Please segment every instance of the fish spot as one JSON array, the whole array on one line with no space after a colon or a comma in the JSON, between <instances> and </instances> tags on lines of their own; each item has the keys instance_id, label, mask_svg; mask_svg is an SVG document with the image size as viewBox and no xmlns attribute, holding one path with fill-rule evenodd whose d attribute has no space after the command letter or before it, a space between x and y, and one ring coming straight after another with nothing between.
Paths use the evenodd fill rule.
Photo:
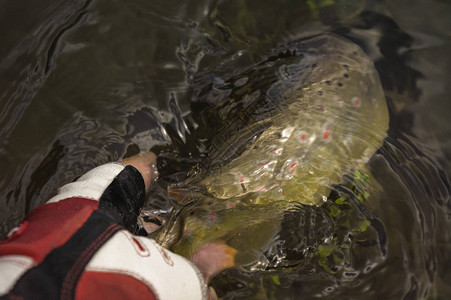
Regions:
<instances>
[{"instance_id":1,"label":"fish spot","mask_svg":"<svg viewBox=\"0 0 451 300\"><path fill-rule=\"evenodd\" d=\"M256 164L262 168L265 168L267 165L267 163L265 162L259 162Z\"/></svg>"},{"instance_id":2,"label":"fish spot","mask_svg":"<svg viewBox=\"0 0 451 300\"><path fill-rule=\"evenodd\" d=\"M297 167L297 162L293 162L289 164L288 167L288 171L291 175L292 174L296 171Z\"/></svg>"},{"instance_id":3,"label":"fish spot","mask_svg":"<svg viewBox=\"0 0 451 300\"><path fill-rule=\"evenodd\" d=\"M279 147L276 146L276 145L272 145L268 147L270 154L272 154L274 156L280 156L282 154L283 150L283 148Z\"/></svg>"},{"instance_id":4,"label":"fish spot","mask_svg":"<svg viewBox=\"0 0 451 300\"><path fill-rule=\"evenodd\" d=\"M378 100L375 98L373 98L372 101L372 103L374 107L378 107L379 105Z\"/></svg>"},{"instance_id":5,"label":"fish spot","mask_svg":"<svg viewBox=\"0 0 451 300\"><path fill-rule=\"evenodd\" d=\"M295 134L296 139L299 143L304 144L308 142L309 135L308 134L306 131L302 131L301 129L301 131L297 131Z\"/></svg>"},{"instance_id":6,"label":"fish spot","mask_svg":"<svg viewBox=\"0 0 451 300\"><path fill-rule=\"evenodd\" d=\"M236 208L236 207L235 203L234 203L230 201L228 201L226 206L228 209L232 209Z\"/></svg>"},{"instance_id":7,"label":"fish spot","mask_svg":"<svg viewBox=\"0 0 451 300\"><path fill-rule=\"evenodd\" d=\"M244 176L239 172L238 172L235 174L237 179L240 184L248 183L250 182L249 179Z\"/></svg>"},{"instance_id":8,"label":"fish spot","mask_svg":"<svg viewBox=\"0 0 451 300\"><path fill-rule=\"evenodd\" d=\"M349 74L345 73L343 76L346 78L349 78Z\"/></svg>"},{"instance_id":9,"label":"fish spot","mask_svg":"<svg viewBox=\"0 0 451 300\"><path fill-rule=\"evenodd\" d=\"M335 96L334 101L338 107L343 107L344 103L342 99L338 97L336 97Z\"/></svg>"},{"instance_id":10,"label":"fish spot","mask_svg":"<svg viewBox=\"0 0 451 300\"><path fill-rule=\"evenodd\" d=\"M256 189L255 188L255 192L260 193L266 192L268 190L264 187L260 187Z\"/></svg>"},{"instance_id":11,"label":"fish spot","mask_svg":"<svg viewBox=\"0 0 451 300\"><path fill-rule=\"evenodd\" d=\"M257 165L259 168L258 170L261 172L262 171L268 171L272 172L274 168L276 161L259 161L258 160Z\"/></svg>"},{"instance_id":12,"label":"fish spot","mask_svg":"<svg viewBox=\"0 0 451 300\"><path fill-rule=\"evenodd\" d=\"M347 70L349 70L349 66L347 64L343 64L343 67Z\"/></svg>"},{"instance_id":13,"label":"fish spot","mask_svg":"<svg viewBox=\"0 0 451 300\"><path fill-rule=\"evenodd\" d=\"M361 106L361 99L358 97L353 97L351 100L352 105L357 108Z\"/></svg>"},{"instance_id":14,"label":"fish spot","mask_svg":"<svg viewBox=\"0 0 451 300\"><path fill-rule=\"evenodd\" d=\"M339 87L343 87L343 84L340 82L338 82L337 85Z\"/></svg>"},{"instance_id":15,"label":"fish spot","mask_svg":"<svg viewBox=\"0 0 451 300\"><path fill-rule=\"evenodd\" d=\"M321 136L323 141L328 142L331 140L331 125L328 123L326 123L323 125L322 132Z\"/></svg>"},{"instance_id":16,"label":"fish spot","mask_svg":"<svg viewBox=\"0 0 451 300\"><path fill-rule=\"evenodd\" d=\"M327 85L331 85L333 83L329 80L327 80L326 83Z\"/></svg>"},{"instance_id":17,"label":"fish spot","mask_svg":"<svg viewBox=\"0 0 451 300\"><path fill-rule=\"evenodd\" d=\"M360 81L360 86L366 93L368 90L368 86L364 81Z\"/></svg>"},{"instance_id":18,"label":"fish spot","mask_svg":"<svg viewBox=\"0 0 451 300\"><path fill-rule=\"evenodd\" d=\"M291 179L294 174L295 173L298 166L298 164L297 160L292 160L290 159L286 161L284 169L284 177L287 179Z\"/></svg>"}]
</instances>

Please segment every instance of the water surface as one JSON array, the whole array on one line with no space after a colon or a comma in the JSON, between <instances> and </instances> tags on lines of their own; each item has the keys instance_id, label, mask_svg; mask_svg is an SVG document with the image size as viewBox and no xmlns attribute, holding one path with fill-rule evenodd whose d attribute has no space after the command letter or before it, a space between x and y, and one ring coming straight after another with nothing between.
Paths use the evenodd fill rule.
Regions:
<instances>
[{"instance_id":1,"label":"water surface","mask_svg":"<svg viewBox=\"0 0 451 300\"><path fill-rule=\"evenodd\" d=\"M1 42L0 79L0 162L3 171L0 177L1 231L3 235L30 210L43 203L56 192L57 187L76 178L93 167L134 152L170 143L176 151L162 161L163 177L152 200L154 205L170 207L164 186L170 182L184 179L187 171L201 159L205 150L195 143L189 144L190 116L224 100L223 89L224 81L251 68L291 41L326 32L333 32L359 45L374 63L382 82L390 113L389 135L368 166L381 188L364 207L381 225L385 234L386 253L375 266L346 281L323 270L313 263L305 264L288 275L274 274L268 277L232 269L214 283L219 295L227 299L292 299L321 297L325 298L368 299L445 299L451 296L449 177L451 173L451 127L448 120L451 109L449 100L451 60L449 56L451 36L450 5L443 1L329 1L325 1L163 1L26 1L4 2L0 4Z\"/></svg>"}]
</instances>

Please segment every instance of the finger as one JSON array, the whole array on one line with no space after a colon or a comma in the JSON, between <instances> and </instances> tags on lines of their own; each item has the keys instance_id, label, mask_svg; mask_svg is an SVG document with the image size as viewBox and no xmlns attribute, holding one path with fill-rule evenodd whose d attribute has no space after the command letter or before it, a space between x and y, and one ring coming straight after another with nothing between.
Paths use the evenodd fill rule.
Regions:
<instances>
[{"instance_id":1,"label":"finger","mask_svg":"<svg viewBox=\"0 0 451 300\"><path fill-rule=\"evenodd\" d=\"M142 152L126 159L121 160L122 163L126 165L130 165L136 168L141 174L143 178L145 184L146 192L149 191L151 183L158 178L158 172L156 166L156 155L151 152Z\"/></svg>"},{"instance_id":2,"label":"finger","mask_svg":"<svg viewBox=\"0 0 451 300\"><path fill-rule=\"evenodd\" d=\"M222 271L235 265L235 261L234 261L237 250L227 245L224 241L220 240L215 240L217 241L210 242L206 244L195 254L189 259L197 266L204 276L204 277L207 282Z\"/></svg>"}]
</instances>

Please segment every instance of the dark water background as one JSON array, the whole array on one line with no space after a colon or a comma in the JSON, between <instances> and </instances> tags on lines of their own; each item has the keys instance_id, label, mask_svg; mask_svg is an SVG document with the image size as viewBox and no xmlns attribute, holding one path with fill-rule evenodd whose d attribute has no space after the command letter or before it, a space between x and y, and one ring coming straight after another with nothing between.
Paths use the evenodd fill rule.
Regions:
<instances>
[{"instance_id":1,"label":"dark water background","mask_svg":"<svg viewBox=\"0 0 451 300\"><path fill-rule=\"evenodd\" d=\"M182 143L185 136L182 119L189 114L203 88L211 84L216 85L259 62L281 44L322 32L334 32L359 44L373 61L380 75L390 109L390 131L384 145L370 162L370 168L383 190L376 203L368 203L368 209L384 224L388 251L383 262L351 283L330 285L329 281L297 273L299 284L278 295L280 299L306 299L317 297L343 299L445 299L451 298L451 242L449 186L451 171L451 102L449 98L451 91L451 4L446 1L407 0L395 1L159 1L41 1L0 1L0 164L2 171L0 177L0 232L2 236L29 211L43 203L56 192L56 188L98 165L122 157L127 151L146 150L165 143ZM260 298L265 294L228 294L222 291L225 297ZM208 99L212 105L222 97Z\"/></svg>"}]
</instances>

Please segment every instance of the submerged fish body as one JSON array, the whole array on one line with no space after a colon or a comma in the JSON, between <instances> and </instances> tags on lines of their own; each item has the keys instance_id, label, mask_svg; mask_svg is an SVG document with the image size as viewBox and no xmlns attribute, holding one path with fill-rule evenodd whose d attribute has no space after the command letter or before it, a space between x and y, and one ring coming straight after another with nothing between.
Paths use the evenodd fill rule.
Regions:
<instances>
[{"instance_id":1,"label":"submerged fish body","mask_svg":"<svg viewBox=\"0 0 451 300\"><path fill-rule=\"evenodd\" d=\"M282 65L277 71L278 80L266 93L268 98L275 97L284 99L282 104L267 119L257 121L271 123L245 152L218 171L200 182L214 198L225 199L242 196L249 193L256 193L255 202L266 203L276 200L296 201L305 204L320 204L324 196L328 197L330 185L338 182L343 174L364 165L382 143L388 128L388 112L382 88L376 71L372 63L358 46L344 39L331 35L325 35L310 39L299 44L291 51L301 58L300 63L293 65Z\"/></svg>"},{"instance_id":2,"label":"submerged fish body","mask_svg":"<svg viewBox=\"0 0 451 300\"><path fill-rule=\"evenodd\" d=\"M361 169L382 143L388 128L388 110L378 75L371 61L357 45L340 37L327 34L305 40L288 47L287 55L257 65L256 69L271 66L266 76L260 76L266 83L266 90L260 87L252 89L244 85L234 94L241 93L240 97L231 100L221 107L219 116L227 120L239 120L228 124L224 132L219 132L210 155L233 157L207 175L193 178L179 186L172 187L172 193L203 190L203 195L193 191L193 205L182 212L175 225L160 233L159 240L181 254L189 256L205 242L218 238L233 239L231 243L243 253L259 247L274 238L286 211L320 206L329 195L333 184L339 183L343 175ZM244 265L258 258L251 255L242 259ZM251 72L244 72L243 81L249 80ZM242 149L236 158L233 149ZM241 236L241 242L231 236Z\"/></svg>"}]
</instances>

